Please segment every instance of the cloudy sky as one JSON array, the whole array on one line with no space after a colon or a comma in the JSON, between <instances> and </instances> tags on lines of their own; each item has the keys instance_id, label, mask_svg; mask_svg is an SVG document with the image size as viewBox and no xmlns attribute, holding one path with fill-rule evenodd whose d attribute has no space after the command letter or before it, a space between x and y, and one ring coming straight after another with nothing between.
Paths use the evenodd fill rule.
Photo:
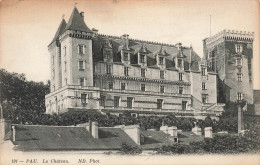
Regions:
<instances>
[{"instance_id":1,"label":"cloudy sky","mask_svg":"<svg viewBox=\"0 0 260 165\"><path fill-rule=\"evenodd\" d=\"M254 53L254 87L260 89L256 84L259 80L258 74L259 66L259 15L258 0L231 0L227 1L221 0L199 0L195 1L187 0L145 0L141 1L119 0L102 0L98 1L90 0L59 0L54 1L48 0L43 1L35 0L1 0L0 15L0 67L12 72L25 73L28 80L42 81L46 82L50 76L50 59L47 46L53 38L64 13L67 22L76 2L79 11L85 11L85 22L89 27L98 29L99 33L120 36L124 34L129 34L130 38L174 44L180 42L185 46L192 45L195 51L202 57L203 53L202 40L210 35L210 14L211 16L211 30L213 35L224 29L255 32Z\"/></svg>"}]
</instances>

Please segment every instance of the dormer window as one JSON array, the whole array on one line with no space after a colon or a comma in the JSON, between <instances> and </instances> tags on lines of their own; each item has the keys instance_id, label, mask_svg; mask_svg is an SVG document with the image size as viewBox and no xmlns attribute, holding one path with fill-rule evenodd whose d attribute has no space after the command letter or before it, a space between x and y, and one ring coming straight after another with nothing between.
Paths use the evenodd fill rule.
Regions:
<instances>
[{"instance_id":1,"label":"dormer window","mask_svg":"<svg viewBox=\"0 0 260 165\"><path fill-rule=\"evenodd\" d=\"M140 55L140 61L141 63L145 63L145 55L141 54Z\"/></svg>"},{"instance_id":2,"label":"dormer window","mask_svg":"<svg viewBox=\"0 0 260 165\"><path fill-rule=\"evenodd\" d=\"M164 57L159 57L159 65L163 65L164 63Z\"/></svg>"},{"instance_id":3,"label":"dormer window","mask_svg":"<svg viewBox=\"0 0 260 165\"><path fill-rule=\"evenodd\" d=\"M108 49L106 52L106 58L109 59L111 58L111 53Z\"/></svg>"},{"instance_id":4,"label":"dormer window","mask_svg":"<svg viewBox=\"0 0 260 165\"><path fill-rule=\"evenodd\" d=\"M178 67L181 68L182 66L182 59L178 59Z\"/></svg>"},{"instance_id":5,"label":"dormer window","mask_svg":"<svg viewBox=\"0 0 260 165\"><path fill-rule=\"evenodd\" d=\"M124 53L123 58L124 61L128 61L128 53Z\"/></svg>"}]
</instances>

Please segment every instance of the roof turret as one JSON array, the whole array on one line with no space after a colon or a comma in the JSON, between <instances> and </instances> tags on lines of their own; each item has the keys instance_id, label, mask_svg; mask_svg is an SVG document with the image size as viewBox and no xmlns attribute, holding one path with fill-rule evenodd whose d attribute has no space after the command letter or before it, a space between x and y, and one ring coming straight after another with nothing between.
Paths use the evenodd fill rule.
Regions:
<instances>
[{"instance_id":1,"label":"roof turret","mask_svg":"<svg viewBox=\"0 0 260 165\"><path fill-rule=\"evenodd\" d=\"M75 7L73 10L67 25L65 29L66 30L70 30L81 31L89 33L93 33L92 32L87 26L84 21L84 16L80 14L77 8Z\"/></svg>"},{"instance_id":2,"label":"roof turret","mask_svg":"<svg viewBox=\"0 0 260 165\"><path fill-rule=\"evenodd\" d=\"M63 18L58 28L57 32L56 32L54 37L50 44L54 43L53 42L58 40L60 35L63 33L65 28L67 24L65 20L63 19L65 18Z\"/></svg>"}]
</instances>

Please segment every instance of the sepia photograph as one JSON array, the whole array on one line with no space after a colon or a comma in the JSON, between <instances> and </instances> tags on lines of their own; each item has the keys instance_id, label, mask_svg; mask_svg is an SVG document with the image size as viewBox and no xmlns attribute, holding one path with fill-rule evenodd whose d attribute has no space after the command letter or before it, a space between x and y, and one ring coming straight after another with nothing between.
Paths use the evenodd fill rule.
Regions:
<instances>
[{"instance_id":1,"label":"sepia photograph","mask_svg":"<svg viewBox=\"0 0 260 165\"><path fill-rule=\"evenodd\" d=\"M201 165L222 164L233 165L242 164L255 165L260 164L260 101L259 65L260 59L259 34L260 24L259 13L260 3L256 0L140 0L0 0L0 161L0 165L57 164L69 164L77 165L84 164L108 165L123 164L129 165L138 164L178 164Z\"/></svg>"}]
</instances>

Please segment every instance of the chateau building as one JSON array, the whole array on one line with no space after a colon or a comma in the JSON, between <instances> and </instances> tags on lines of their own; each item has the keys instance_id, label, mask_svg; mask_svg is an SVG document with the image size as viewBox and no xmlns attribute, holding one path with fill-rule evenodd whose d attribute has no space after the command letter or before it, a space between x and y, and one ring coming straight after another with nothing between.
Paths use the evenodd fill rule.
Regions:
<instances>
[{"instance_id":1,"label":"chateau building","mask_svg":"<svg viewBox=\"0 0 260 165\"><path fill-rule=\"evenodd\" d=\"M100 111L119 114L128 111L134 115L151 113L158 114L170 113L180 115L204 117L207 115L217 116L222 113L224 104L217 103L217 73L213 70L208 69L206 60L202 60L191 47L186 47L179 43L174 45L131 39L126 34L119 37L99 34L96 29L90 30L84 21L84 12L79 13L78 9L75 7L67 24L63 18L52 42L48 47L51 56L51 90L50 94L46 95L46 113L50 114L55 113L62 113L67 111L92 109Z\"/></svg>"},{"instance_id":2,"label":"chateau building","mask_svg":"<svg viewBox=\"0 0 260 165\"><path fill-rule=\"evenodd\" d=\"M204 57L208 63L208 70L216 72L218 75L218 101L226 103L239 101L242 100L246 101L250 105L252 105L254 100L253 97L253 75L252 70L253 47L254 33L238 31L223 30L217 34L209 38L204 39Z\"/></svg>"}]
</instances>

